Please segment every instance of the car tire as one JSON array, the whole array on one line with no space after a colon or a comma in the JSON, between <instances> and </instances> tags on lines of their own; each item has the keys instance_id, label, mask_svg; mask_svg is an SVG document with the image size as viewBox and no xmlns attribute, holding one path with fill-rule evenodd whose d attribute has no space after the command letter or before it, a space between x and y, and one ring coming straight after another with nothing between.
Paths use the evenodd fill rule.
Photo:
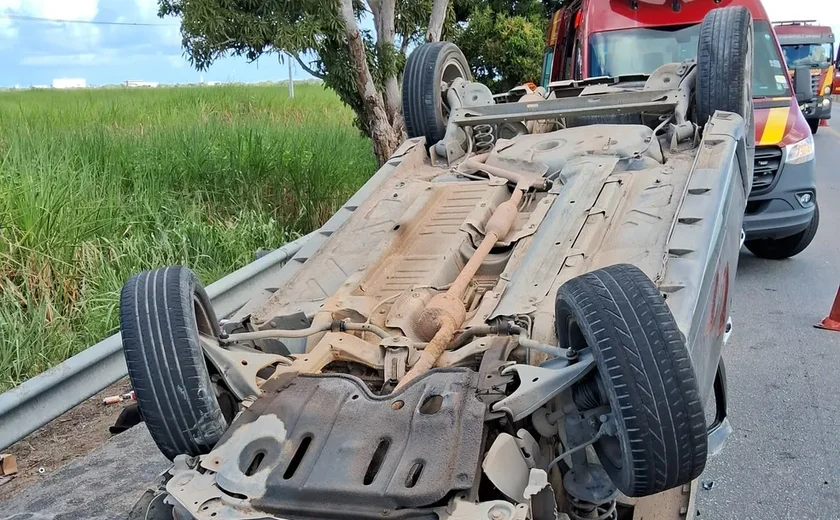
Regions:
<instances>
[{"instance_id":1,"label":"car tire","mask_svg":"<svg viewBox=\"0 0 840 520\"><path fill-rule=\"evenodd\" d=\"M689 354L679 329L664 299L653 282L637 267L627 264L617 264L585 274L568 281L559 289L556 299L556 329L560 346L577 350L591 349L597 367L593 378L579 383L572 391L579 411L609 405L616 424L616 435L603 437L593 445L602 466L616 487L627 496L640 497L652 495L690 482L702 473L707 460L707 426L697 381Z\"/></svg>"},{"instance_id":2,"label":"car tire","mask_svg":"<svg viewBox=\"0 0 840 520\"><path fill-rule=\"evenodd\" d=\"M753 22L749 9L739 6L713 9L705 17L701 25L698 47L696 97L697 121L700 126L704 126L717 110L737 113L745 119L747 147L751 162L754 156L755 136L752 91L753 51Z\"/></svg>"},{"instance_id":3,"label":"car tire","mask_svg":"<svg viewBox=\"0 0 840 520\"><path fill-rule=\"evenodd\" d=\"M425 136L427 148L432 146L444 138L448 119L448 112L443 85L448 84L458 77L471 81L472 77L468 63L461 50L450 42L435 42L421 45L411 53L407 61L403 78L402 91L403 114L409 138Z\"/></svg>"},{"instance_id":4,"label":"car tire","mask_svg":"<svg viewBox=\"0 0 840 520\"><path fill-rule=\"evenodd\" d=\"M218 401L199 340L199 334L219 336L220 328L208 297L194 273L185 267L173 266L140 273L128 280L122 289L120 300L120 330L128 372L136 397L140 414L158 448L170 460L181 454L195 456L208 453L227 429L227 422Z\"/></svg>"},{"instance_id":5,"label":"car tire","mask_svg":"<svg viewBox=\"0 0 840 520\"><path fill-rule=\"evenodd\" d=\"M816 135L818 133L820 122L820 120L816 119L810 119L812 120L808 120L808 124L811 130L812 134L812 135Z\"/></svg>"},{"instance_id":6,"label":"car tire","mask_svg":"<svg viewBox=\"0 0 840 520\"><path fill-rule=\"evenodd\" d=\"M783 260L797 255L806 249L814 239L819 227L819 207L815 204L815 210L811 221L806 229L792 236L779 239L765 239L747 240L744 244L749 251L759 258L775 260Z\"/></svg>"}]
</instances>

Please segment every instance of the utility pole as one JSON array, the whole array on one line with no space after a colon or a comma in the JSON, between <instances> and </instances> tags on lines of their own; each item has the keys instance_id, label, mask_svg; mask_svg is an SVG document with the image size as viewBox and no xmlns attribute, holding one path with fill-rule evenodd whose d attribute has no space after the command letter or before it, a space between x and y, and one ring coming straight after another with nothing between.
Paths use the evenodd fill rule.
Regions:
<instances>
[{"instance_id":1,"label":"utility pole","mask_svg":"<svg viewBox=\"0 0 840 520\"><path fill-rule=\"evenodd\" d=\"M292 56L293 55L289 54L288 59L288 81L289 95L290 99L294 99L294 86L292 74Z\"/></svg>"}]
</instances>

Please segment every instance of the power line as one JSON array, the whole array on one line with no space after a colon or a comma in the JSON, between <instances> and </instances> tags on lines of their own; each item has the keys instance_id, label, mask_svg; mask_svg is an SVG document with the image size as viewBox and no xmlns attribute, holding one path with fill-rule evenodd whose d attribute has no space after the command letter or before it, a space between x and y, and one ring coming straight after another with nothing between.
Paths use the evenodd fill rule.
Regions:
<instances>
[{"instance_id":1,"label":"power line","mask_svg":"<svg viewBox=\"0 0 840 520\"><path fill-rule=\"evenodd\" d=\"M100 21L96 20L76 20L48 18L32 16L12 14L0 14L0 18L3 18L20 21L48 23L67 23L76 24L99 25L127 26L150 27L177 27L180 25L174 24L161 24L137 22Z\"/></svg>"}]
</instances>

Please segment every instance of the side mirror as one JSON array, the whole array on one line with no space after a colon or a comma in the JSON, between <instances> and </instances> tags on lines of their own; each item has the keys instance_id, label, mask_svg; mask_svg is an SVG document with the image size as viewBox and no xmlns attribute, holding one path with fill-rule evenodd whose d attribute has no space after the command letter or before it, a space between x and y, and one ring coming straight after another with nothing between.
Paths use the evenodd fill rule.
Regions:
<instances>
[{"instance_id":1,"label":"side mirror","mask_svg":"<svg viewBox=\"0 0 840 520\"><path fill-rule=\"evenodd\" d=\"M807 101L814 97L810 69L809 67L796 67L794 70L794 74L793 78L795 94L798 102L802 102Z\"/></svg>"}]
</instances>

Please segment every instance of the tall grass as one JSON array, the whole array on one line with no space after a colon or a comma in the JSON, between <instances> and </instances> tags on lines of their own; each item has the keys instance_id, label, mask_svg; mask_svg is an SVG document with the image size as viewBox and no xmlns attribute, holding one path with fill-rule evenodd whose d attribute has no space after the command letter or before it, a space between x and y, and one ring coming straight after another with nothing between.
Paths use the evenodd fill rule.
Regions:
<instances>
[{"instance_id":1,"label":"tall grass","mask_svg":"<svg viewBox=\"0 0 840 520\"><path fill-rule=\"evenodd\" d=\"M352 113L320 86L298 86L294 101L280 87L246 86L136 90L34 91L0 93L0 391L63 360L117 330L118 292L124 281L139 270L173 264L188 265L207 284L250 262L256 249L277 247L295 236L318 227L376 168L370 144L352 125Z\"/></svg>"}]
</instances>

